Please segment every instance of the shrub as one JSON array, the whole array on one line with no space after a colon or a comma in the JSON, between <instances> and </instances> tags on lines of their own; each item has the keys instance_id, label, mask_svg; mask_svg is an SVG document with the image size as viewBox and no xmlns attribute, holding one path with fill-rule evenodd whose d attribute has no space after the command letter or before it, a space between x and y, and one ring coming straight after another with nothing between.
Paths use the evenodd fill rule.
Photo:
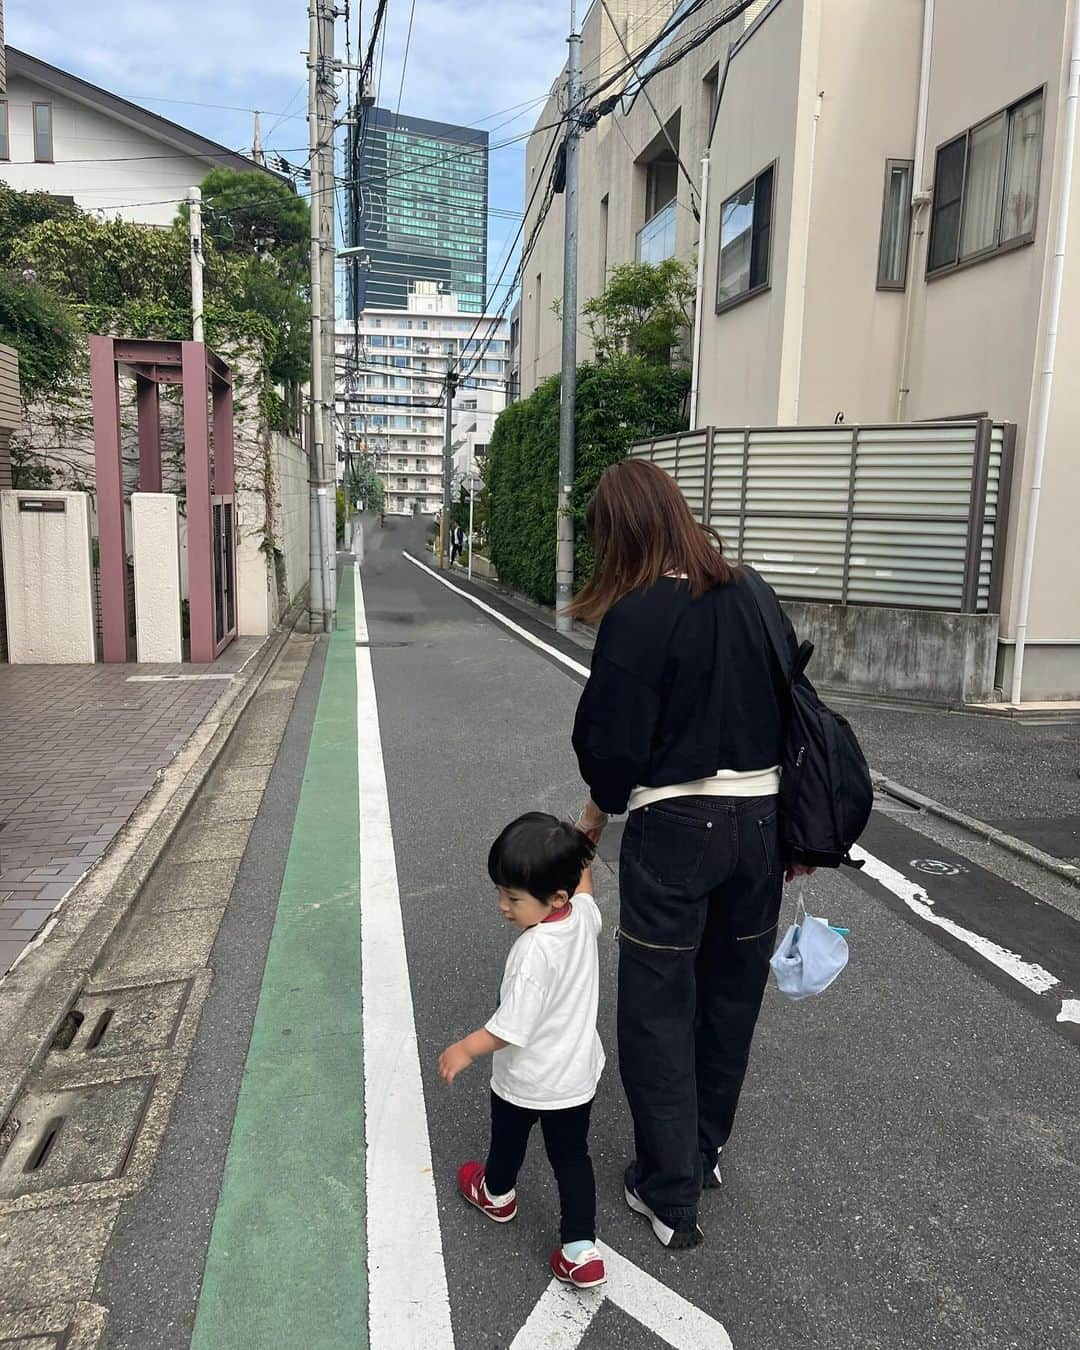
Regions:
<instances>
[{"instance_id":1,"label":"shrub","mask_svg":"<svg viewBox=\"0 0 1080 1350\"><path fill-rule=\"evenodd\" d=\"M529 396L501 413L493 431L485 477L492 559L501 579L541 603L554 604L560 379L553 376ZM583 581L592 565L583 528L586 505L605 467L623 458L632 442L685 429L689 374L684 370L652 365L636 357L579 367L576 409L576 471L573 500L577 539L575 567L577 585Z\"/></svg>"}]
</instances>

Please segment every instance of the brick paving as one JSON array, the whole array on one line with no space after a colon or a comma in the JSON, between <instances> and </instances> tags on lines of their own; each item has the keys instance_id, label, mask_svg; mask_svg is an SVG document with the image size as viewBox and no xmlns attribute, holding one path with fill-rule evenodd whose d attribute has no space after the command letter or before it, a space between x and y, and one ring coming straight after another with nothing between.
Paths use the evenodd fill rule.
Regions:
<instances>
[{"instance_id":1,"label":"brick paving","mask_svg":"<svg viewBox=\"0 0 1080 1350\"><path fill-rule=\"evenodd\" d=\"M183 675L233 675L257 651L263 639L242 637L232 644L213 666L13 666L0 663L0 973L6 972L54 909L105 850L156 781L160 771L176 755L229 686L228 679L143 680L131 677Z\"/></svg>"}]
</instances>

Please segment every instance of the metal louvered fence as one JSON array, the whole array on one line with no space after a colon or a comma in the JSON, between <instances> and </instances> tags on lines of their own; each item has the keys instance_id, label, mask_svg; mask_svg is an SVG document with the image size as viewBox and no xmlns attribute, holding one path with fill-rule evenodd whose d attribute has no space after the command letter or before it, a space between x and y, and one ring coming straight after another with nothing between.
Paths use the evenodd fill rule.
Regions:
<instances>
[{"instance_id":1,"label":"metal louvered fence","mask_svg":"<svg viewBox=\"0 0 1080 1350\"><path fill-rule=\"evenodd\" d=\"M970 613L999 613L1015 425L982 419L969 421L821 427L705 428L633 445L628 454L651 460L674 477L697 519L719 531L727 553L754 566L785 599Z\"/></svg>"}]
</instances>

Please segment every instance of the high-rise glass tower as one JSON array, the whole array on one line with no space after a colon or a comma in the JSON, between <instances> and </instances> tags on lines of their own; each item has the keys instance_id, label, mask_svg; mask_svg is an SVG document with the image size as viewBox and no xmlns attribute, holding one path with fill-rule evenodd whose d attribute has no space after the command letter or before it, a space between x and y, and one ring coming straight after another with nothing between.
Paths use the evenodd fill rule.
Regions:
<instances>
[{"instance_id":1,"label":"high-rise glass tower","mask_svg":"<svg viewBox=\"0 0 1080 1350\"><path fill-rule=\"evenodd\" d=\"M358 273L359 298L350 281L347 313L352 318L358 297L360 309L377 308L407 309L410 286L417 281L435 281L444 292L456 295L461 309L482 314L485 302L487 253L488 132L407 116L373 106L363 116L354 155L350 156L356 179L350 184L351 218L348 242L365 247L369 261Z\"/></svg>"}]
</instances>

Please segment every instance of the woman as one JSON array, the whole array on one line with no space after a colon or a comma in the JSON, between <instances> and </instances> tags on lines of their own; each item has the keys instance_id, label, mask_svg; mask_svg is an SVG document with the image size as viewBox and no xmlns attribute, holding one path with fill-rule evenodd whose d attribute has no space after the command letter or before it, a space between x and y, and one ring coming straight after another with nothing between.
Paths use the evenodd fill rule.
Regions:
<instances>
[{"instance_id":1,"label":"woman","mask_svg":"<svg viewBox=\"0 0 1080 1350\"><path fill-rule=\"evenodd\" d=\"M578 826L597 843L610 815L629 810L620 859L618 1040L621 1075L634 1120L635 1156L624 1177L628 1205L648 1218L665 1247L690 1248L703 1240L696 1213L701 1189L720 1185L719 1155L730 1134L773 949L783 882L776 817L784 692L754 595L740 569L724 558L719 538L696 522L675 483L651 462L629 459L606 470L588 509L588 527L595 558L594 574L569 608L574 617L600 625L590 675L578 709L572 742L591 795Z\"/></svg>"}]
</instances>

